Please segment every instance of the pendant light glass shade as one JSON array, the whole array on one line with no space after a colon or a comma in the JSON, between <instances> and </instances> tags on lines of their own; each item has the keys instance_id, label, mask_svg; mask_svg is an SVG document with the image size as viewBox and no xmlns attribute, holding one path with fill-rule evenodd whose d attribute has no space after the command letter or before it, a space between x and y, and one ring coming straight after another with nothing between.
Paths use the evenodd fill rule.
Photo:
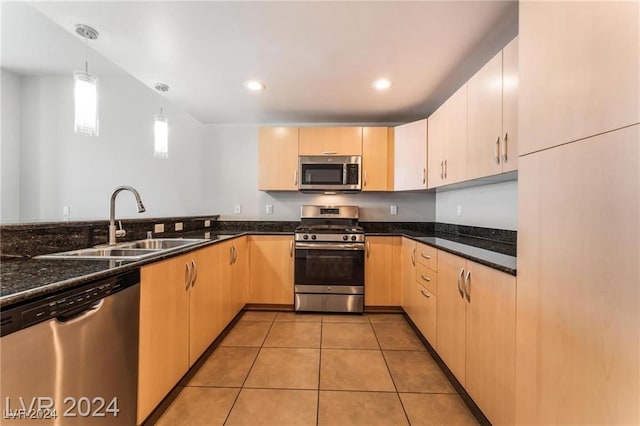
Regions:
<instances>
[{"instance_id":1,"label":"pendant light glass shade","mask_svg":"<svg viewBox=\"0 0 640 426\"><path fill-rule=\"evenodd\" d=\"M159 158L168 158L168 121L166 117L162 114L154 115L154 157Z\"/></svg>"},{"instance_id":2,"label":"pendant light glass shade","mask_svg":"<svg viewBox=\"0 0 640 426\"><path fill-rule=\"evenodd\" d=\"M75 111L74 128L76 133L91 136L98 136L98 116L97 87L98 81L97 77L86 72L78 71L74 71L74 99Z\"/></svg>"}]
</instances>

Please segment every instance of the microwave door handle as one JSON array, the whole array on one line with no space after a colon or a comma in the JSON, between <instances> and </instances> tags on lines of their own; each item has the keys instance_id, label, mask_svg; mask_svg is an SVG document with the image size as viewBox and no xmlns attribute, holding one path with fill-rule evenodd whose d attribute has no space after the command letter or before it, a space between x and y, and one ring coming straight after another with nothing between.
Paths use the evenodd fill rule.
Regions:
<instances>
[{"instance_id":1,"label":"microwave door handle","mask_svg":"<svg viewBox=\"0 0 640 426\"><path fill-rule=\"evenodd\" d=\"M342 183L345 184L349 181L347 179L348 173L348 168L347 164L344 164L343 167L343 176Z\"/></svg>"}]
</instances>

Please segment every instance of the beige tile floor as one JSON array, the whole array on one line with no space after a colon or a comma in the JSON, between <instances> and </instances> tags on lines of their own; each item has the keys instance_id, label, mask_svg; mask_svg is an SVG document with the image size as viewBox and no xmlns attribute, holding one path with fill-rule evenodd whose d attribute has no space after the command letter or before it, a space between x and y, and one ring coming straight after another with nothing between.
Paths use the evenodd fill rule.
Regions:
<instances>
[{"instance_id":1,"label":"beige tile floor","mask_svg":"<svg viewBox=\"0 0 640 426\"><path fill-rule=\"evenodd\" d=\"M360 316L338 315L322 315L249 311L245 313L221 343L184 387L159 420L158 425L294 425L476 425L476 421L402 315L388 314L373 314Z\"/></svg>"}]
</instances>

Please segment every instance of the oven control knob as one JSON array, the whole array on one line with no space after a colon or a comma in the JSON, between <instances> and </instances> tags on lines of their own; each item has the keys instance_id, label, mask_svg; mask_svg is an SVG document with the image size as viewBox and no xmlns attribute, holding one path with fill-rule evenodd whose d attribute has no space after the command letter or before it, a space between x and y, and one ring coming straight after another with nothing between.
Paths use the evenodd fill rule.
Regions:
<instances>
[{"instance_id":1,"label":"oven control knob","mask_svg":"<svg viewBox=\"0 0 640 426\"><path fill-rule=\"evenodd\" d=\"M312 235L311 238L312 240L316 240L317 236L316 238L316 235Z\"/></svg>"},{"instance_id":2,"label":"oven control knob","mask_svg":"<svg viewBox=\"0 0 640 426\"><path fill-rule=\"evenodd\" d=\"M354 241L356 241L357 238L354 234L352 237L351 235L351 240Z\"/></svg>"},{"instance_id":3,"label":"oven control knob","mask_svg":"<svg viewBox=\"0 0 640 426\"><path fill-rule=\"evenodd\" d=\"M309 236L305 234L303 237L304 240L306 240L310 237Z\"/></svg>"},{"instance_id":4,"label":"oven control knob","mask_svg":"<svg viewBox=\"0 0 640 426\"><path fill-rule=\"evenodd\" d=\"M347 241L348 240L348 236L346 235L344 235L343 238L344 241Z\"/></svg>"}]
</instances>

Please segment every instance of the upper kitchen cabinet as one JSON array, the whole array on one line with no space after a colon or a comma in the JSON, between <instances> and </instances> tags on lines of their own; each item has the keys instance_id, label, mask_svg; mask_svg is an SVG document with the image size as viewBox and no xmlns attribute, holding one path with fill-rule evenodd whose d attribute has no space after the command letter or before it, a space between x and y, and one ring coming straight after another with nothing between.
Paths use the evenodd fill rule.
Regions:
<instances>
[{"instance_id":1,"label":"upper kitchen cabinet","mask_svg":"<svg viewBox=\"0 0 640 426\"><path fill-rule=\"evenodd\" d=\"M362 191L382 191L393 190L393 134L392 129L385 127L363 127L362 136Z\"/></svg>"},{"instance_id":2,"label":"upper kitchen cabinet","mask_svg":"<svg viewBox=\"0 0 640 426\"><path fill-rule=\"evenodd\" d=\"M298 188L298 148L299 128L275 127L271 128L267 127L259 128L258 151L258 189L265 191L271 190L296 191Z\"/></svg>"},{"instance_id":3,"label":"upper kitchen cabinet","mask_svg":"<svg viewBox=\"0 0 640 426\"><path fill-rule=\"evenodd\" d=\"M531 153L640 122L640 60L640 39L639 35L640 3L636 1L604 2L528 2L520 2L520 92L519 113L520 155Z\"/></svg>"},{"instance_id":4,"label":"upper kitchen cabinet","mask_svg":"<svg viewBox=\"0 0 640 426\"><path fill-rule=\"evenodd\" d=\"M428 118L428 187L433 188L465 180L467 175L467 84L465 84Z\"/></svg>"},{"instance_id":5,"label":"upper kitchen cabinet","mask_svg":"<svg viewBox=\"0 0 640 426\"><path fill-rule=\"evenodd\" d=\"M427 189L427 119L421 120L395 127L394 132L394 187L396 191L403 190L412 190Z\"/></svg>"},{"instance_id":6,"label":"upper kitchen cabinet","mask_svg":"<svg viewBox=\"0 0 640 426\"><path fill-rule=\"evenodd\" d=\"M468 178L472 179L489 176L516 169L517 123L518 42L516 38L492 59L468 81L468 159L467 166Z\"/></svg>"},{"instance_id":7,"label":"upper kitchen cabinet","mask_svg":"<svg viewBox=\"0 0 640 426\"><path fill-rule=\"evenodd\" d=\"M362 127L308 127L304 128L300 128L298 150L300 155L362 155Z\"/></svg>"}]
</instances>

